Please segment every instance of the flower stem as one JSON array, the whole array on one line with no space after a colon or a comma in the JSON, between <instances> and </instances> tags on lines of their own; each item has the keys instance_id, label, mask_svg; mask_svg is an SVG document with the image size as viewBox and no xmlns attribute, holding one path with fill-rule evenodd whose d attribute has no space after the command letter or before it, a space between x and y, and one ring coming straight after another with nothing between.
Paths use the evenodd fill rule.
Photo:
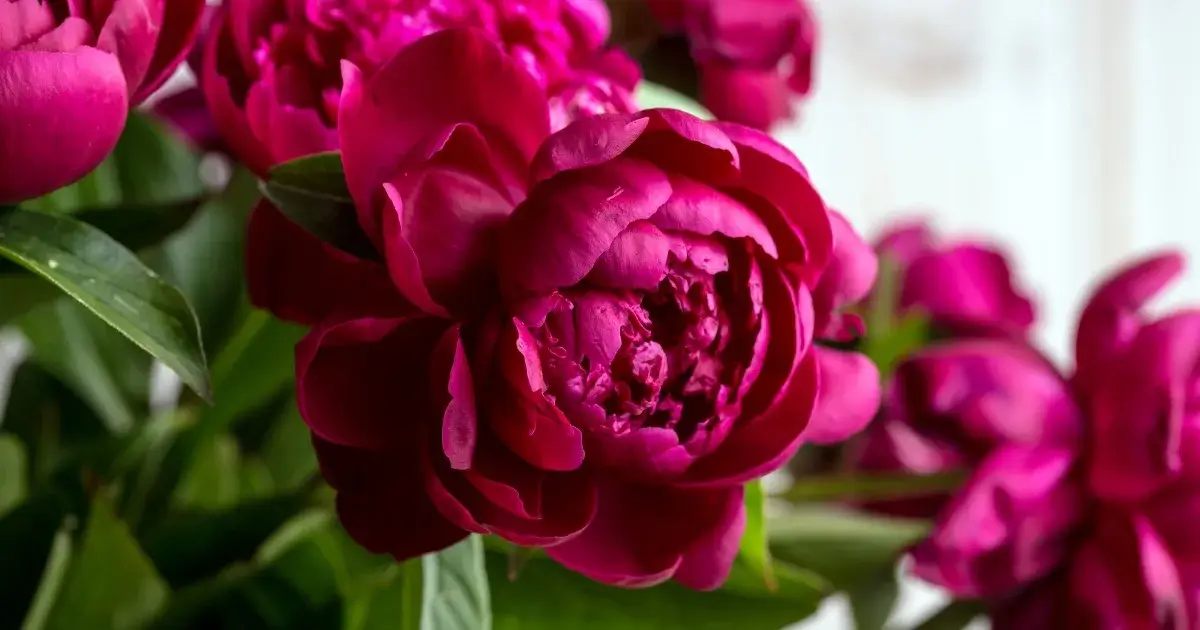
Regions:
<instances>
[{"instance_id":1,"label":"flower stem","mask_svg":"<svg viewBox=\"0 0 1200 630\"><path fill-rule=\"evenodd\" d=\"M950 492L958 488L964 480L964 473L959 471L924 475L888 474L868 474L801 478L782 496L792 502L810 502L844 500L850 499L867 500L897 499Z\"/></svg>"}]
</instances>

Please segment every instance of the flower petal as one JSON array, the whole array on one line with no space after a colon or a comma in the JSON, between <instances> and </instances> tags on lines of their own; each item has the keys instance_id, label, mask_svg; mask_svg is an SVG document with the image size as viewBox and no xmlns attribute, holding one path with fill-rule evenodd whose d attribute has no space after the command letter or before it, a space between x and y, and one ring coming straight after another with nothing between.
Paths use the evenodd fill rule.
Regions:
<instances>
[{"instance_id":1,"label":"flower petal","mask_svg":"<svg viewBox=\"0 0 1200 630\"><path fill-rule=\"evenodd\" d=\"M1087 302L1079 321L1075 349L1077 380L1084 389L1094 388L1098 379L1102 379L1104 370L1119 363L1113 359L1134 339L1141 322L1138 312L1147 302L1162 291L1183 272L1185 261L1180 252L1167 252L1135 262L1112 276L1098 287Z\"/></svg>"},{"instance_id":2,"label":"flower petal","mask_svg":"<svg viewBox=\"0 0 1200 630\"><path fill-rule=\"evenodd\" d=\"M806 441L822 444L834 444L848 439L864 429L878 411L881 397L880 376L873 362L863 354L816 346L811 351L816 354L819 371L819 391L812 416L804 433Z\"/></svg>"},{"instance_id":3,"label":"flower petal","mask_svg":"<svg viewBox=\"0 0 1200 630\"><path fill-rule=\"evenodd\" d=\"M622 159L586 169L565 173L534 188L530 197L516 209L502 231L499 243L499 269L502 287L510 301L543 295L559 288L572 286L585 278L618 236L636 221L648 219L669 198L671 191L667 176L655 166L638 160Z\"/></svg>"},{"instance_id":4,"label":"flower petal","mask_svg":"<svg viewBox=\"0 0 1200 630\"><path fill-rule=\"evenodd\" d=\"M735 549L744 524L741 488L684 490L667 487L638 486L607 480L601 484L598 509L594 520L579 536L548 549L547 553L562 565L599 582L621 587L647 587L666 581L680 571L681 582L695 588L714 588L722 583L730 570L735 553L728 553L731 540Z\"/></svg>"},{"instance_id":5,"label":"flower petal","mask_svg":"<svg viewBox=\"0 0 1200 630\"><path fill-rule=\"evenodd\" d=\"M386 553L401 561L442 550L465 538L469 533L444 518L427 496L415 458L404 453L367 451L334 444L314 437L314 444L325 478L337 491L336 506L339 520L353 539L372 553Z\"/></svg>"},{"instance_id":6,"label":"flower petal","mask_svg":"<svg viewBox=\"0 0 1200 630\"><path fill-rule=\"evenodd\" d=\"M156 91L172 74L188 55L198 36L206 9L206 0L172 0L163 3L162 29L158 32L154 53L141 84L133 98L133 103L140 103Z\"/></svg>"},{"instance_id":7,"label":"flower petal","mask_svg":"<svg viewBox=\"0 0 1200 630\"><path fill-rule=\"evenodd\" d=\"M324 243L288 219L267 201L261 201L252 214L247 232L246 266L247 288L253 305L270 311L280 318L311 326L331 317L392 316L407 313L413 310L392 284L385 267L377 262L360 259Z\"/></svg>"},{"instance_id":8,"label":"flower petal","mask_svg":"<svg viewBox=\"0 0 1200 630\"><path fill-rule=\"evenodd\" d=\"M266 177L271 167L277 163L264 143L256 137L251 128L242 104L235 101L231 81L240 84L248 81L243 68L238 65L232 37L227 26L229 22L223 9L213 23L213 31L209 33L207 43L203 48L203 56L199 82L204 94L214 122L232 151L250 170L260 177ZM240 76L226 77L225 71L238 72ZM239 6L258 3L236 2L233 6Z\"/></svg>"},{"instance_id":9,"label":"flower petal","mask_svg":"<svg viewBox=\"0 0 1200 630\"><path fill-rule=\"evenodd\" d=\"M0 121L0 203L11 203L39 196L76 181L96 167L114 148L124 126L128 108L127 87L115 56L83 46L73 52L0 51Z\"/></svg>"},{"instance_id":10,"label":"flower petal","mask_svg":"<svg viewBox=\"0 0 1200 630\"><path fill-rule=\"evenodd\" d=\"M329 442L371 450L383 450L412 439L424 423L432 423L443 415L443 409L436 409L431 394L431 363L435 346L448 324L435 318L413 317L404 319L361 319L323 324L313 329L298 345L296 351L297 400L301 415L316 435Z\"/></svg>"},{"instance_id":11,"label":"flower petal","mask_svg":"<svg viewBox=\"0 0 1200 630\"><path fill-rule=\"evenodd\" d=\"M948 325L961 324L986 326L1022 336L1035 321L1034 304L1014 285L1014 275L1004 255L993 247L968 243L963 243L948 248L929 252L914 259L904 272L899 306L904 309L916 308L925 311L939 324Z\"/></svg>"},{"instance_id":12,"label":"flower petal","mask_svg":"<svg viewBox=\"0 0 1200 630\"><path fill-rule=\"evenodd\" d=\"M139 89L150 67L159 32L163 24L164 2L153 0L112 0L110 10L98 35L96 46L99 50L116 55L126 80L132 105L138 103Z\"/></svg>"},{"instance_id":13,"label":"flower petal","mask_svg":"<svg viewBox=\"0 0 1200 630\"><path fill-rule=\"evenodd\" d=\"M395 176L400 157L408 155L430 130L440 130L458 123L471 123L484 134L493 150L514 156L511 161L523 168L528 165L550 128L544 92L527 72L481 33L468 29L450 29L422 38L407 47L366 81L352 65L344 70L344 87L339 113L339 129L347 180L352 194L359 207L370 207L381 184Z\"/></svg>"},{"instance_id":14,"label":"flower petal","mask_svg":"<svg viewBox=\"0 0 1200 630\"><path fill-rule=\"evenodd\" d=\"M792 117L791 91L784 76L775 68L761 69L736 66L720 61L701 64L699 71L699 90L701 102L719 119L744 125L759 130L768 131L778 123Z\"/></svg>"},{"instance_id":15,"label":"flower petal","mask_svg":"<svg viewBox=\"0 0 1200 630\"><path fill-rule=\"evenodd\" d=\"M719 234L733 239L748 237L754 241L771 257L778 257L776 245L762 219L741 203L716 189L695 180L672 173L669 174L672 191L671 197L650 220L657 227L666 231L684 231L704 235Z\"/></svg>"}]
</instances>

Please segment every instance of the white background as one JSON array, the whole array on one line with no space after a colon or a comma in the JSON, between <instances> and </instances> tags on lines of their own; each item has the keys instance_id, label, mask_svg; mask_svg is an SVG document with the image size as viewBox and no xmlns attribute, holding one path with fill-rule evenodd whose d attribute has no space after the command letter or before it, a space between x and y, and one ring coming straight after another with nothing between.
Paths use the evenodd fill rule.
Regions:
<instances>
[{"instance_id":1,"label":"white background","mask_svg":"<svg viewBox=\"0 0 1200 630\"><path fill-rule=\"evenodd\" d=\"M998 238L1009 247L1027 284L1041 300L1039 340L1056 359L1067 360L1076 312L1089 285L1116 262L1160 247L1175 246L1200 259L1200 0L813 0L821 19L822 37L817 91L799 122L779 135L807 164L817 185L831 205L844 211L862 231L873 235L888 217L916 213L930 216L949 232ZM928 588L908 592L898 610L897 629L909 628L939 602ZM798 630L851 628L843 602L832 601ZM1165 303L1196 302L1200 294L1200 268L1171 293Z\"/></svg>"}]
</instances>

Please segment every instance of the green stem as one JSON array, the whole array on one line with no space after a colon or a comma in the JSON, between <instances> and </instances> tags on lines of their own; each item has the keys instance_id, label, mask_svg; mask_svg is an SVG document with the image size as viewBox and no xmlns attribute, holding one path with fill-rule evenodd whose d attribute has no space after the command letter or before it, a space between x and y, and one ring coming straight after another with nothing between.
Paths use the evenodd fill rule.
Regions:
<instances>
[{"instance_id":1,"label":"green stem","mask_svg":"<svg viewBox=\"0 0 1200 630\"><path fill-rule=\"evenodd\" d=\"M865 500L899 499L955 491L962 483L965 477L961 471L926 475L884 474L872 474L801 478L782 496L794 502L816 502L854 499Z\"/></svg>"},{"instance_id":2,"label":"green stem","mask_svg":"<svg viewBox=\"0 0 1200 630\"><path fill-rule=\"evenodd\" d=\"M939 611L926 619L912 630L960 630L969 624L975 619L987 611L980 602L972 600L957 600L951 602Z\"/></svg>"}]
</instances>

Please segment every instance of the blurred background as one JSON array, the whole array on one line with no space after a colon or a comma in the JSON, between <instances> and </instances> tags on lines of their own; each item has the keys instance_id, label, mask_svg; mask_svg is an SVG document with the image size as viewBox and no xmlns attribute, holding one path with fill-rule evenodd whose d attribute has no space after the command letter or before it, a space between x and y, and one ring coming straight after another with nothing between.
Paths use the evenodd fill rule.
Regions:
<instances>
[{"instance_id":1,"label":"blurred background","mask_svg":"<svg viewBox=\"0 0 1200 630\"><path fill-rule=\"evenodd\" d=\"M1196 260L1200 247L1200 27L1200 1L1176 0L811 0L819 18L820 34L816 88L798 120L776 134L803 159L824 197L870 237L890 220L905 216L929 216L946 234L979 236L999 241L1013 254L1017 273L1040 300L1038 338L1051 356L1068 361L1075 320L1084 293L1106 268L1157 248L1179 247ZM945 601L934 589L908 581L894 618L899 627L910 627ZM834 598L797 630L852 629L844 598ZM1163 305L1200 298L1200 275L1195 267Z\"/></svg>"},{"instance_id":2,"label":"blurred background","mask_svg":"<svg viewBox=\"0 0 1200 630\"><path fill-rule=\"evenodd\" d=\"M1050 355L1067 362L1077 308L1090 285L1107 267L1149 251L1173 245L1195 256L1200 250L1200 130L1200 1L1187 0L811 0L820 20L817 89L797 120L776 134L803 159L824 197L871 238L890 220L918 216L930 218L948 236L972 236L998 241L1012 253L1018 275L1039 299L1039 339ZM910 627L947 600L934 589L908 580L894 618L897 627ZM853 627L844 598L832 597L820 613L792 630L834 630ZM14 334L0 331L0 410L4 402L10 370L23 350ZM1194 270L1163 305L1200 298L1200 274ZM183 88L192 80L185 71L170 87Z\"/></svg>"}]
</instances>

